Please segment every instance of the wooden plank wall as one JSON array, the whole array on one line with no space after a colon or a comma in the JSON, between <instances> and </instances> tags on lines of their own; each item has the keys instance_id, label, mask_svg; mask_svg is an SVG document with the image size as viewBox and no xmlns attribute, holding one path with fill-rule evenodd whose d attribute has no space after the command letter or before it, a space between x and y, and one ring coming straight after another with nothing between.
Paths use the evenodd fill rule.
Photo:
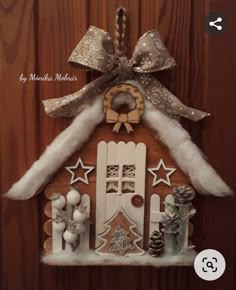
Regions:
<instances>
[{"instance_id":1,"label":"wooden plank wall","mask_svg":"<svg viewBox=\"0 0 236 290\"><path fill-rule=\"evenodd\" d=\"M8 1L0 0L0 67L1 89L0 93L1 107L0 113L1 119L0 149L1 153L1 190L3 194L24 172L58 133L69 124L70 120L52 120L44 114L41 104L42 99L62 96L76 90L94 77L94 74L86 74L70 67L66 61L72 50L86 30L89 24L96 25L113 33L113 25L116 7L123 5L128 9L129 57L139 36L147 30L158 27L169 50L179 64L174 71L161 73L159 77L163 83L187 104L212 112L212 117L198 124L185 123L193 138L203 150L209 160L232 187L236 189L235 173L236 169L236 156L235 152L236 140L235 124L236 120L236 100L234 95L236 90L236 69L235 65L236 37L234 30L236 26L236 6L234 0L222 1L196 0L72 0L68 1L54 0L28 0ZM0 213L1 217L0 229L1 233L0 244L0 290L60 290L64 289L99 290L121 289L125 290L144 289L167 290L233 290L235 286L235 272L236 250L234 221L235 215L235 201L229 198L221 199L206 197L198 197L195 204L198 210L198 214L195 219L195 231L194 242L198 245L198 249L213 248L220 250L226 256L227 268L223 277L214 282L205 282L196 277L192 268L176 267L155 269L148 267L51 267L43 265L39 262L42 245L42 206L45 198L41 195L37 198L23 202L1 199ZM212 10L222 11L229 19L229 30L220 37L209 37L204 30L204 17ZM26 75L34 72L43 75L47 73L52 75L57 72L77 75L79 82L28 82L24 84L18 80L21 73Z\"/></svg>"}]
</instances>

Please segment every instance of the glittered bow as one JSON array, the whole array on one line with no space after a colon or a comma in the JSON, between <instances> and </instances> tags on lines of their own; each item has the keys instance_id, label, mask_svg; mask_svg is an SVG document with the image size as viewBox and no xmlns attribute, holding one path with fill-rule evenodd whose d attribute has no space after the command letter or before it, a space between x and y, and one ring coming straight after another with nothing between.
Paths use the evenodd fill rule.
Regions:
<instances>
[{"instance_id":1,"label":"glittered bow","mask_svg":"<svg viewBox=\"0 0 236 290\"><path fill-rule=\"evenodd\" d=\"M61 98L56 98L43 101L46 113L53 117L70 117L78 115L87 105L93 103L96 98L112 85L120 81L125 80L133 79L139 82L145 93L146 98L159 110L173 117L184 117L195 121L199 120L210 114L186 106L160 83L151 73L171 68L175 66L175 62L165 47L157 30L151 30L144 34L138 41L134 50L133 55L129 60L124 56L118 56L114 54L113 41L109 34L103 30L93 26L91 26L72 53L68 61L72 65L85 70L94 70L102 72L104 75L89 83L80 90L74 93Z\"/></svg>"},{"instance_id":2,"label":"glittered bow","mask_svg":"<svg viewBox=\"0 0 236 290\"><path fill-rule=\"evenodd\" d=\"M124 124L125 127L128 133L133 132L133 129L130 123L136 124L139 123L140 119L140 114L138 109L133 110L126 114L127 113L120 113L120 114L115 111L111 109L107 109L106 118L106 122L109 123L115 123L114 127L113 128L113 132L114 132L118 133L122 124Z\"/></svg>"}]
</instances>

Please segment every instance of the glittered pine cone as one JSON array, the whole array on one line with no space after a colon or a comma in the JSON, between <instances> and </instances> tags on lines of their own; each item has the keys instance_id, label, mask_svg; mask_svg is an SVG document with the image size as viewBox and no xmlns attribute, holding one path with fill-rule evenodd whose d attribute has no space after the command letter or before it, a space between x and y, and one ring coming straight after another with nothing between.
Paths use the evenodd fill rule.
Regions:
<instances>
[{"instance_id":1,"label":"glittered pine cone","mask_svg":"<svg viewBox=\"0 0 236 290\"><path fill-rule=\"evenodd\" d=\"M161 222L163 226L163 232L166 233L175 234L179 232L179 227L181 220L179 216L179 215L176 214L170 215L166 213L164 216L162 221Z\"/></svg>"},{"instance_id":2,"label":"glittered pine cone","mask_svg":"<svg viewBox=\"0 0 236 290\"><path fill-rule=\"evenodd\" d=\"M192 200L194 197L194 192L191 187L182 185L184 186L179 186L174 188L172 194L174 198L175 202L175 203L177 206L190 205Z\"/></svg>"},{"instance_id":3,"label":"glittered pine cone","mask_svg":"<svg viewBox=\"0 0 236 290\"><path fill-rule=\"evenodd\" d=\"M149 239L148 243L149 247L149 254L154 257L158 257L162 255L164 252L164 237L163 233L156 230L152 233L152 234L150 238Z\"/></svg>"}]
</instances>

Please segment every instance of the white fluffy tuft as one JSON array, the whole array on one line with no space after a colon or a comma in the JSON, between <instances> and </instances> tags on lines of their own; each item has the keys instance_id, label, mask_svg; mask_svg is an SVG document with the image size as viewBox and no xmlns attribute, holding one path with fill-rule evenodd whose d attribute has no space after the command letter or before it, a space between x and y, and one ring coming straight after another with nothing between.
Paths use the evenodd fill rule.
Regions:
<instances>
[{"instance_id":1,"label":"white fluffy tuft","mask_svg":"<svg viewBox=\"0 0 236 290\"><path fill-rule=\"evenodd\" d=\"M196 252L193 250L187 250L184 254L173 256L165 255L161 257L156 258L151 256L147 253L141 256L130 256L132 257L101 255L96 254L94 251L90 250L87 252L73 252L69 253L65 251L58 253L54 253L46 254L42 257L42 261L46 264L53 265L106 265L124 265L147 266L152 266L156 267L167 266L183 266L192 265L196 255Z\"/></svg>"},{"instance_id":2,"label":"white fluffy tuft","mask_svg":"<svg viewBox=\"0 0 236 290\"><path fill-rule=\"evenodd\" d=\"M154 108L150 102L146 100L145 103L145 109L144 118L147 123L158 133L161 140L169 149L171 154L184 173L188 175L192 184L199 193L206 194L211 194L217 196L231 195L232 191L210 165L206 161L201 151L191 140L190 136L177 120L171 118Z\"/></svg>"},{"instance_id":3,"label":"white fluffy tuft","mask_svg":"<svg viewBox=\"0 0 236 290\"><path fill-rule=\"evenodd\" d=\"M79 149L90 136L98 124L105 118L102 109L102 101L100 97L96 102L81 113L75 118L71 125L55 138L53 142L49 145L39 159L32 166L19 181L14 184L7 193L6 196L12 199L20 199L22 200L31 198L43 188L49 180L50 178L63 164L75 151Z\"/></svg>"}]
</instances>

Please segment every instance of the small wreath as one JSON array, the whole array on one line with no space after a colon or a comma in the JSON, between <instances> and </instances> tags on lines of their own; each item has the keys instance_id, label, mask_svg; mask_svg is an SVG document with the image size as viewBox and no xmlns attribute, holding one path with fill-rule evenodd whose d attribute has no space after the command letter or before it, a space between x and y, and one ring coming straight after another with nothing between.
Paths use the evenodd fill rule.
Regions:
<instances>
[{"instance_id":1,"label":"small wreath","mask_svg":"<svg viewBox=\"0 0 236 290\"><path fill-rule=\"evenodd\" d=\"M138 88L130 84L125 83L121 83L113 86L107 91L106 92L104 98L104 112L106 115L106 122L109 123L115 123L114 127L113 128L113 132L114 132L118 133L122 125L123 123L128 133L133 132L133 129L131 123L133 124L137 124L140 122L140 118L143 113L144 109L144 106L143 95ZM121 92L130 94L134 99L136 104L135 109L127 113L120 113L112 109L112 101L114 97Z\"/></svg>"}]
</instances>

